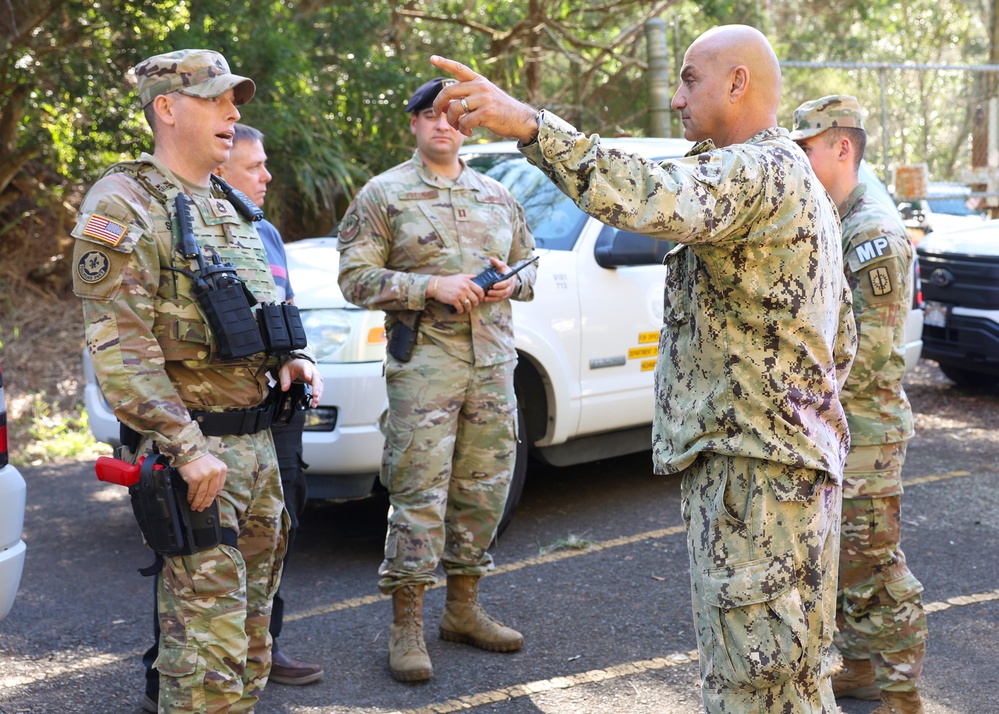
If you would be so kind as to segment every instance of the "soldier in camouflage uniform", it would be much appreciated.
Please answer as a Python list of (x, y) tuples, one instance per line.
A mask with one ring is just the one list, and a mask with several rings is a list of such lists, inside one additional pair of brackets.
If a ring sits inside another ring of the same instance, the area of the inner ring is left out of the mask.
[(400, 330), (417, 327), (416, 345), (408, 362), (388, 354), (385, 367), (389, 406), (379, 426), (386, 437), (380, 479), (390, 493), (391, 508), (379, 588), (392, 595), (394, 615), (389, 645), (389, 671), (399, 681), (424, 681), (433, 675), (423, 636), (422, 601), (425, 587), (436, 582), (434, 570), (442, 562), (447, 576), (446, 608), (439, 628), (442, 638), (494, 651), (517, 651), (524, 637), (487, 616), (477, 601), (478, 581), (493, 565), (487, 549), (494, 537), (506, 500), (516, 456), (517, 403), (512, 380), (516, 363), (510, 299), (532, 300), (536, 269), (529, 267), (485, 292), (471, 279), (490, 266), (507, 273), (510, 266), (533, 258), (534, 242), (520, 206), (502, 185), (468, 168), (457, 154), (464, 138), (433, 112), (432, 103), (446, 80), (434, 79), (418, 88), (406, 106), (417, 147), (410, 160), (370, 180), (351, 204), (339, 227), (340, 285), (348, 301), (367, 308), (385, 310), (390, 345)]
[(687, 50), (673, 107), (681, 112), (687, 138), (699, 141), (685, 158), (657, 163), (603, 148), (597, 136), (587, 137), (559, 118), (517, 102), (463, 65), (435, 56), (431, 63), (462, 81), (443, 91), (434, 106), (465, 132), (479, 125), (520, 141), (521, 151), (586, 212), (613, 226), (684, 244), (669, 254), (664, 317), (656, 375), (656, 417), (653, 432), (655, 470), (662, 474), (682, 473), (682, 512), (686, 523), (704, 708), (712, 713), (749, 714), (837, 711), (829, 680), (821, 671), (833, 634), (842, 469), (848, 446), (847, 420), (837, 396), (855, 350), (856, 335), (843, 268), (835, 210), (800, 151), (776, 125), (780, 83), (779, 64), (766, 38), (752, 27), (726, 25), (701, 35)]
[(901, 382), (905, 371), (904, 328), (912, 299), (913, 249), (899, 215), (867, 194), (867, 186), (858, 182), (858, 169), (865, 152), (866, 137), (860, 105), (853, 96), (835, 95), (807, 102), (795, 110), (792, 138), (803, 148), (816, 174), (837, 205), (842, 221), (842, 242), (846, 275), (853, 293), (853, 307), (859, 338), (858, 352), (841, 397), (847, 416), (851, 439), (844, 475), (835, 644), (844, 657), (844, 668), (832, 676), (835, 696), (882, 700), (876, 714), (923, 712), (916, 684), (924, 661), (927, 626), (921, 596), (922, 586), (909, 569), (900, 546), (902, 470), (908, 440), (913, 436), (912, 412)]
[(239, 104), (249, 101), (255, 90), (252, 80), (232, 74), (222, 55), (206, 50), (182, 50), (150, 58), (135, 67), (139, 96), (154, 134), (155, 152), (111, 167), (85, 196), (75, 228), (74, 291), (82, 298), (88, 348), (101, 388), (121, 422), (136, 439), (120, 456), (133, 461), (156, 450), (165, 456), (188, 485), (190, 508), (200, 512), (217, 500), (224, 535), (220, 545), (191, 555), (164, 557), (158, 591), (160, 712), (251, 712), (266, 682), (270, 666), (269, 616), (280, 577), (287, 525), (271, 433), (268, 375), (274, 373), (285, 391), (296, 378), (313, 384), (316, 404), (323, 384), (312, 362), (299, 354), (278, 358), (262, 353), (222, 362), (218, 355), (218, 344), (191, 290), (198, 263), (178, 253), (176, 196), (182, 192), (190, 199), (193, 234), (205, 259), (232, 262), (248, 290), (261, 302), (275, 300), (275, 289), (264, 247), (252, 224), (210, 184), (210, 173), (229, 156)]

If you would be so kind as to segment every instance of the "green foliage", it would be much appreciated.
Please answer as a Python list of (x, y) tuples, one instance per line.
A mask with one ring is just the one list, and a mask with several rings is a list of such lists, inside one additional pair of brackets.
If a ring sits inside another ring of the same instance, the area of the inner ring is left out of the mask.
[(27, 403), (16, 424), (10, 424), (11, 460), (16, 465), (22, 466), (64, 459), (94, 458), (99, 455), (108, 455), (109, 447), (94, 440), (90, 432), (87, 414), (80, 404), (69, 412), (59, 413), (55, 412), (42, 393), (23, 395)]
[[(428, 60), (433, 52), (459, 59), (534, 105), (548, 107), (589, 132), (642, 134), (646, 121), (644, 20), (655, 15), (667, 21), (672, 73), (677, 73), (685, 47), (699, 34), (715, 24), (741, 22), (761, 27), (783, 60), (894, 62), (984, 62), (989, 52), (979, 8), (959, 0), (807, 0), (797, 3), (760, 3), (755, 0), (621, 0), (606, 2), (547, 0), (517, 3), (494, 0), (306, 0), (8, 0), (20, 25), (0, 25), (0, 108), (7, 117), (23, 115), (12, 141), (0, 134), (0, 191), (5, 187), (3, 168), (24, 160), (18, 151), (33, 151), (48, 172), (72, 184), (89, 185), (109, 163), (150, 149), (151, 138), (137, 103), (130, 68), (147, 56), (189, 45), (223, 51), (236, 71), (257, 81), (257, 97), (243, 109), (243, 121), (264, 131), (274, 179), (266, 210), (290, 238), (327, 231), (365, 179), (409, 157), (413, 143), (403, 105), (414, 88), (436, 74)], [(891, 163), (928, 160), (933, 174), (943, 177), (966, 161), (972, 82), (957, 73), (916, 74), (897, 71), (886, 77), (886, 125)], [(835, 92), (854, 92), (871, 111), (871, 134), (881, 136), (881, 79), (875, 71), (788, 70), (780, 119), (786, 125), (795, 106), (806, 99)]]

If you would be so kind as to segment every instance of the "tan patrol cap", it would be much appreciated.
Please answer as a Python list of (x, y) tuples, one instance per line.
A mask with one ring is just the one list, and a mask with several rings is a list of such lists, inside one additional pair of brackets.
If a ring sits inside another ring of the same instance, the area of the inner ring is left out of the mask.
[(158, 55), (145, 60), (137, 65), (134, 70), (137, 79), (140, 102), (144, 108), (158, 96), (176, 91), (190, 96), (213, 99), (231, 89), (235, 90), (235, 103), (240, 106), (254, 97), (255, 83), (248, 78), (232, 74), (224, 56), (217, 52), (203, 49), (186, 49)]
[(864, 129), (863, 116), (858, 100), (851, 95), (832, 95), (803, 103), (793, 112), (793, 127), (788, 138), (795, 141), (815, 136), (833, 127)]

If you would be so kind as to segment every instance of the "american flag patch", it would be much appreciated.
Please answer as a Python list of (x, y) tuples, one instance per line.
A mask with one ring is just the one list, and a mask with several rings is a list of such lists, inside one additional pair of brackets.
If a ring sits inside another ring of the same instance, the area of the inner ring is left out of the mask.
[(123, 224), (103, 216), (92, 214), (88, 219), (82, 232), (83, 235), (94, 238), (107, 243), (113, 246), (117, 246), (127, 233), (128, 227)]

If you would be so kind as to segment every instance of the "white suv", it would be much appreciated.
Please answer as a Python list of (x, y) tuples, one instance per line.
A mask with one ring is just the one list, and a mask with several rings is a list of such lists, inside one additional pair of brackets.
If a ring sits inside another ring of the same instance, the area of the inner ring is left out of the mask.
[(4, 618), (12, 608), (22, 575), (26, 551), (26, 544), (21, 540), (26, 501), (26, 484), (19, 471), (8, 463), (7, 416), (5, 405), (2, 367), (0, 367), (0, 621)]
[[(651, 424), (654, 413), (653, 376), (663, 318), (664, 256), (673, 245), (609, 227), (583, 213), (517, 151), (513, 141), (464, 146), (461, 152), (470, 165), (505, 184), (524, 207), (540, 258), (533, 302), (512, 302), (518, 365), (514, 376), (520, 410), (522, 442), (503, 525), (517, 505), (526, 475), (527, 454), (559, 467), (651, 449)], [(308, 412), (304, 444), (310, 497), (343, 499), (367, 496), (376, 486), (383, 441), (376, 422), (388, 403), (382, 371), (385, 343), (382, 312), (361, 309), (346, 302), (337, 286), (338, 256), (335, 237), (303, 240), (286, 245), (290, 275), (311, 345), (315, 350), (326, 383), (321, 406)], [(692, 144), (683, 139), (603, 139), (603, 145), (658, 160), (684, 155)], [(918, 359), (921, 312), (912, 311), (910, 368)], [(895, 203), (873, 175), (867, 175), (888, 205)], [(91, 425), (97, 423), (88, 403)]]

